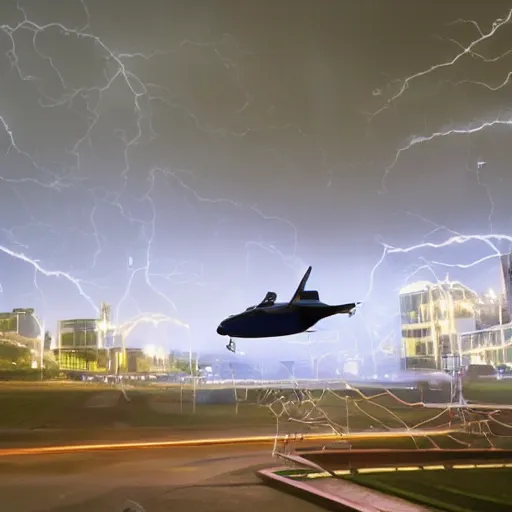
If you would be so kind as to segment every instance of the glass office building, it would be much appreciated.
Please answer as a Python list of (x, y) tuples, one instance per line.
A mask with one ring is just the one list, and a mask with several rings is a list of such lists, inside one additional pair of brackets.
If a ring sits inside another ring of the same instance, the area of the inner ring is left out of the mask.
[(460, 334), (460, 340), (462, 359), (463, 364), (490, 364), (497, 365), (505, 363), (512, 364), (512, 324), (508, 323), (507, 324), (494, 326), (489, 328), (477, 331), (468, 332)]
[(423, 281), (413, 283), (403, 288), (400, 292), (400, 311), (402, 336), (401, 353), (402, 367), (408, 369), (417, 368), (434, 369), (443, 367), (443, 362), (448, 357), (460, 353), (459, 340), (460, 333), (476, 330), (476, 305), (478, 301), (478, 295), (472, 290), (458, 282), (446, 280), (442, 282), (434, 283)]
[(98, 328), (98, 320), (94, 319), (71, 319), (69, 320), (63, 320), (58, 322), (58, 348), (63, 350), (70, 349), (83, 349), (87, 348), (94, 349), (100, 348), (98, 344), (99, 343)]

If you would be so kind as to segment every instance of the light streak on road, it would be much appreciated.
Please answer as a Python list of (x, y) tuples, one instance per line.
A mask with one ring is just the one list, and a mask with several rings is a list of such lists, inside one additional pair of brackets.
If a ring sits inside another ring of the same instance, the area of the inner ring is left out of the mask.
[[(94, 444), (53, 446), (4, 449), (0, 449), (0, 457), (27, 455), (58, 454), (83, 452), (147, 448), (174, 448), (206, 446), (240, 445), (263, 444), (267, 445), (276, 443), (276, 436), (271, 435), (263, 436), (232, 437), (220, 438), (209, 438), (185, 440), (138, 442)], [(336, 433), (312, 434), (281, 436), (277, 437), (278, 442), (291, 441), (289, 442), (306, 440), (311, 441), (331, 441), (336, 440), (351, 441), (369, 439), (384, 439), (440, 436), (456, 433), (458, 429), (444, 429), (440, 430), (405, 430), (386, 432), (365, 432), (340, 435)]]

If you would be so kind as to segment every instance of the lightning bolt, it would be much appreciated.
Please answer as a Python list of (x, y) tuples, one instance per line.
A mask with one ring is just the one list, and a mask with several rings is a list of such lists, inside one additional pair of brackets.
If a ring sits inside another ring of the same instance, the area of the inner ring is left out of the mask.
[[(483, 32), (475, 21), (463, 20), (456, 20), (459, 22), (472, 23), (477, 29), (479, 36), (468, 45), (464, 47), (452, 58), (443, 62), (435, 64), (426, 69), (413, 74), (402, 80), (398, 91), (389, 98), (386, 104), (374, 113), (371, 117), (372, 119), (388, 108), (401, 97), (412, 84), (419, 79), (431, 74), (441, 69), (453, 66), (465, 56), (478, 55), (474, 51), (477, 45), (493, 37), (501, 27), (509, 23), (512, 18), (512, 8), (505, 18), (496, 19), (492, 25), (491, 29), (487, 32)], [(491, 60), (492, 63), (507, 54), (503, 54), (501, 57)]]
[[(200, 209), (229, 208), (234, 213), (243, 212), (270, 226), (282, 226), (290, 236), (269, 241), (266, 236), (256, 235), (240, 245), (247, 255), (256, 249), (273, 254), (294, 272), (299, 273), (305, 265), (298, 255), (299, 233), (294, 223), (280, 216), (264, 212), (259, 206), (225, 198), (210, 198), (190, 183), (197, 182), (196, 172), (157, 162), (141, 165), (138, 160), (138, 150), (161, 139), (154, 115), (164, 109), (172, 115), (184, 115), (198, 131), (210, 137), (239, 140), (259, 131), (292, 131), (311, 142), (321, 157), (323, 167), (330, 173), (325, 152), (316, 137), (291, 123), (269, 123), (267, 119), (249, 125), (243, 117), (254, 108), (255, 96), (246, 88), (237, 59), (254, 55), (242, 49), (231, 35), (226, 34), (219, 40), (207, 42), (184, 39), (172, 48), (129, 52), (117, 49), (94, 31), (92, 14), (85, 0), (78, 0), (80, 22), (73, 25), (56, 20), (40, 23), (30, 13), (30, 8), (17, 4), (13, 22), (0, 24), (1, 43), (7, 59), (6, 83), (21, 86), (37, 99), (37, 108), (56, 119), (64, 112), (72, 112), (80, 118), (81, 126), (78, 135), (69, 137), (61, 154), (50, 160), (40, 156), (41, 151), (32, 148), (24, 132), (26, 128), (6, 109), (0, 110), (0, 143), (4, 148), (5, 164), (18, 163), (21, 169), (15, 172), (14, 165), (3, 165), (0, 180), (25, 206), (26, 222), (21, 221), (16, 227), (1, 226), (8, 242), (0, 246), (3, 255), (31, 268), (34, 272), (33, 287), (41, 296), (45, 305), (42, 315), (52, 314), (52, 304), (46, 300), (41, 277), (67, 281), (95, 314), (99, 314), (98, 304), (107, 296), (114, 305), (114, 322), (118, 329), (129, 332), (142, 323), (168, 323), (185, 329), (191, 344), (194, 321), (185, 319), (178, 309), (175, 287), (181, 284), (214, 288), (226, 286), (205, 278), (203, 261), (178, 261), (174, 258), (162, 258), (161, 241), (162, 208), (156, 195), (167, 186)], [(147, 66), (180, 56), (182, 51), (201, 51), (216, 65), (222, 67), (239, 95), (240, 103), (223, 126), (215, 126), (187, 96), (144, 76)], [(74, 230), (87, 241), (84, 247), (89, 268), (73, 269), (75, 262), (52, 269), (47, 252), (50, 247), (38, 248), (36, 241), (43, 231), (60, 241), (68, 241), (71, 229), (40, 217), (27, 197), (37, 188), (61, 201), (66, 194), (76, 194), (85, 210), (78, 227), (72, 220)], [(136, 243), (114, 265), (118, 268), (112, 276), (103, 267), (111, 233), (104, 227), (110, 216), (126, 224)], [(116, 163), (117, 174), (110, 185), (90, 172), (98, 146), (105, 134), (120, 151), (122, 164)], [(82, 50), (92, 53), (98, 78), (89, 71), (75, 73), (69, 65), (69, 55)], [(129, 121), (121, 124), (109, 116), (114, 95), (123, 95), (122, 107), (130, 116)], [(66, 61), (51, 40), (71, 48)], [(123, 282), (112, 290), (112, 278), (119, 279)], [(159, 310), (148, 313), (147, 301)], [(84, 317), (80, 307), (76, 306), (76, 317)], [(273, 109), (271, 105), (266, 114), (272, 118)], [(135, 186), (142, 194), (134, 195)], [(82, 275), (95, 276), (86, 280)]]
[[(294, 133), (313, 146), (322, 172), (327, 172), (328, 184), (335, 165), (330, 163), (327, 152), (315, 135), (292, 123), (274, 121), (275, 105), (263, 104), (244, 82), (238, 59), (248, 55), (229, 34), (212, 42), (183, 40), (173, 48), (129, 52), (94, 32), (94, 20), (85, 0), (80, 0), (80, 23), (73, 26), (57, 21), (38, 23), (28, 8), (17, 5), (16, 21), (0, 25), (1, 43), (8, 63), (2, 71), (2, 103), (0, 114), (2, 161), (0, 180), (3, 190), (20, 200), (16, 210), (16, 227), (1, 225), (8, 242), (0, 245), (2, 256), (18, 262), (34, 274), (33, 287), (44, 296), (43, 284), (49, 279), (64, 281), (74, 293), (65, 298), (80, 297), (75, 313), (82, 318), (82, 302), (98, 314), (98, 305), (106, 295), (115, 307), (115, 326), (127, 336), (139, 325), (169, 323), (186, 331), (192, 352), (192, 333), (199, 321), (182, 314), (176, 285), (219, 286), (205, 278), (204, 264), (209, 255), (200, 255), (195, 262), (161, 254), (173, 251), (180, 234), (176, 229), (172, 240), (162, 249), (162, 226), (168, 221), (158, 196), (162, 190), (170, 190), (197, 211), (222, 212), (228, 208), (231, 215), (250, 215), (261, 225), (282, 226), (288, 235), (263, 236), (256, 228), (240, 246), (246, 257), (254, 250), (269, 252), (297, 275), (306, 266), (299, 256), (300, 239), (298, 227), (290, 220), (251, 204), (203, 192), (195, 170), (184, 169), (174, 153), (166, 162), (145, 159), (141, 162), (141, 149), (152, 151), (156, 142), (162, 143), (158, 114), (163, 111), (172, 119), (182, 117), (207, 140), (242, 141), (261, 131)], [(204, 113), (192, 95), (157, 81), (155, 73), (148, 72), (148, 65), (167, 66), (167, 60), (193, 48), (202, 52), (226, 73), (237, 92), (236, 106), (221, 121)], [(499, 255), (498, 242), (511, 242), (506, 235), (467, 235), (453, 233), (443, 242), (401, 246), (382, 243), (382, 256), (372, 271), (367, 300), (371, 298), (376, 274), (386, 259), (398, 254), (420, 253), (470, 243), (485, 244), (491, 254), (476, 261), (461, 263), (422, 260), (417, 272), (426, 269), (435, 272), (435, 267), (468, 269)], [(31, 119), (24, 123), (16, 119), (15, 107), (9, 107), (9, 99), (18, 99), (18, 89), (30, 92), (30, 101), (57, 126), (62, 116), (77, 116), (81, 129), (65, 134), (58, 157), (30, 143)], [(397, 102), (415, 82), (441, 69), (452, 67), (466, 56), (492, 63), (507, 55), (489, 58), (478, 52), (478, 45), (492, 38), (512, 18), (512, 9), (505, 18), (497, 20), (489, 31), (484, 31), (474, 22), (479, 36), (451, 59), (409, 76), (373, 118)], [(504, 116), (411, 137), (395, 151), (381, 181), (383, 190), (388, 176), (404, 153), (439, 139), (475, 134), (495, 126), (509, 126), (512, 120)], [(277, 398), (282, 414), (307, 422), (322, 423), (342, 432), (339, 423), (331, 421), (314, 396), (310, 394), (308, 412), (298, 412), (298, 401)], [(61, 219), (48, 219), (32, 203), (63, 203), (75, 200), (80, 222), (72, 218), (67, 225), (67, 212), (63, 207)], [(71, 237), (70, 223), (75, 237), (82, 237), (75, 245), (87, 263), (48, 255)], [(104, 144), (121, 155), (101, 163), (98, 154)], [(78, 62), (77, 69), (68, 63), (82, 60), (77, 49), (91, 52), (94, 63)], [(498, 86), (473, 81), (493, 91), (506, 85), (509, 76)], [(59, 53), (57, 46), (69, 48), (68, 62)], [(121, 244), (123, 250), (109, 257), (108, 250)], [(249, 113), (258, 111), (257, 122), (248, 122)], [(52, 304), (48, 303), (42, 316), (51, 315)], [(119, 231), (126, 229), (126, 240), (119, 242)], [(382, 90), (374, 88), (374, 97), (382, 97)], [(117, 120), (115, 112), (122, 111), (124, 121)], [(114, 219), (117, 223), (115, 229), (106, 225)], [(40, 242), (51, 234), (52, 242)], [(103, 263), (111, 257), (107, 270)], [(2, 281), (0, 292), (8, 288)], [(175, 216), (183, 215), (177, 207)]]
[[(457, 43), (461, 50), (453, 58), (433, 65), (428, 68), (413, 74), (402, 80), (398, 91), (389, 98), (386, 104), (370, 116), (370, 121), (400, 99), (413, 83), (439, 70), (455, 66), (462, 58), (467, 56), (481, 59), (489, 63), (496, 62), (510, 54), (509, 50), (496, 57), (488, 58), (474, 51), (478, 45), (490, 39), (505, 25), (509, 23), (512, 17), (512, 10), (509, 10), (506, 16), (495, 20), (490, 29), (486, 32), (481, 29), (477, 22), (469, 20), (457, 20), (457, 23), (470, 23), (477, 29), (478, 37), (465, 46)], [(504, 119), (499, 117), (489, 120), (474, 122), (472, 124), (438, 131), (425, 135), (415, 135), (405, 144), (396, 151), (391, 162), (384, 170), (380, 193), (387, 193), (386, 181), (390, 173), (394, 168), (403, 154), (420, 145), (427, 144), (437, 139), (453, 136), (472, 135), (490, 128), (498, 126), (511, 126), (511, 117), (506, 115)], [(459, 85), (470, 83), (484, 87), (492, 91), (496, 91), (506, 86), (509, 82), (512, 74), (508, 73), (504, 80), (494, 87), (482, 81), (468, 80), (457, 81)], [(480, 179), (479, 171), (482, 167), (479, 162), (477, 172), (479, 183)], [(494, 205), (490, 197), (491, 207), (490, 218), (492, 215)]]
[(380, 193), (387, 193), (386, 181), (389, 175), (396, 165), (403, 154), (409, 151), (416, 146), (428, 143), (441, 138), (452, 136), (471, 135), (489, 128), (497, 126), (510, 126), (512, 123), (512, 119), (495, 119), (495, 120), (477, 123), (475, 126), (463, 128), (455, 128), (443, 131), (435, 132), (427, 136), (415, 136), (411, 138), (409, 142), (397, 150), (391, 164), (386, 167), (382, 179), (382, 185)]
[[(94, 283), (88, 283), (74, 277), (66, 272), (60, 271), (47, 270), (42, 267), (38, 261), (27, 256), (23, 253), (17, 252), (3, 246), (0, 246), (0, 251), (5, 254), (15, 259), (23, 262), (33, 267), (36, 272), (44, 276), (62, 278), (71, 283), (77, 290), (82, 298), (86, 300), (92, 307), (97, 314), (99, 310), (92, 298), (88, 295), (84, 289), (84, 284), (89, 284), (94, 286)], [(38, 288), (37, 281), (33, 281), (37, 289)]]
[[(488, 216), (489, 234), (475, 234), (467, 235), (437, 224), (410, 212), (405, 212), (433, 225), (434, 229), (427, 233), (422, 242), (407, 246), (399, 246), (382, 242), (382, 254), (370, 271), (370, 282), (366, 299), (373, 293), (376, 274), (389, 257), (413, 253), (418, 254), (419, 265), (407, 276), (405, 283), (418, 274), (428, 272), (439, 282), (442, 281), (437, 274), (437, 268), (468, 270), (501, 256), (503, 244), (511, 244), (511, 236), (506, 233), (494, 233), (492, 220), (495, 209), (495, 204), (489, 186), (481, 180), (481, 173), (488, 163), (480, 159), (475, 166), (478, 185), (484, 189), (489, 201), (490, 207)], [(451, 68), (466, 58), (478, 59), (489, 64), (495, 63), (510, 55), (511, 49), (489, 58), (478, 50), (479, 45), (490, 40), (512, 20), (512, 9), (505, 16), (494, 21), (489, 29), (484, 29), (475, 21), (458, 19), (451, 25), (463, 23), (473, 25), (478, 35), (467, 44), (462, 44), (452, 38), (450, 41), (456, 44), (458, 51), (453, 57), (416, 72), (401, 80), (397, 91), (388, 99), (384, 105), (370, 116), (370, 121), (399, 101), (416, 82), (443, 69)], [(512, 124), (512, 118), (504, 113), (488, 119), (466, 123), (453, 123), (459, 125), (421, 135), (414, 135), (396, 150), (390, 164), (385, 167), (382, 179), (380, 193), (387, 193), (387, 179), (403, 155), (419, 146), (428, 145), (439, 139), (449, 139), (462, 136), (470, 136), (499, 126), (507, 128)], [(465, 262), (430, 259), (424, 256), (425, 251), (433, 252), (466, 244), (485, 244), (489, 250), (488, 254)], [(510, 81), (511, 73), (507, 73), (504, 79), (496, 85), (477, 80), (458, 80), (455, 85), (473, 84), (494, 92), (506, 86)], [(433, 235), (445, 231), (449, 236), (440, 241), (433, 242), (427, 240)]]

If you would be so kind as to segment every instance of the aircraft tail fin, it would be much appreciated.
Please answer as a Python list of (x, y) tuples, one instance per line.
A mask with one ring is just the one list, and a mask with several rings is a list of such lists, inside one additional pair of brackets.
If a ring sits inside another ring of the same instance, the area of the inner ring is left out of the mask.
[(290, 304), (299, 300), (300, 300), (301, 294), (304, 290), (312, 270), (312, 266), (309, 266), (303, 277), (300, 282), (297, 289), (296, 290), (289, 303)]
[(320, 300), (318, 291), (314, 290), (305, 290), (300, 293), (300, 300), (318, 301)]

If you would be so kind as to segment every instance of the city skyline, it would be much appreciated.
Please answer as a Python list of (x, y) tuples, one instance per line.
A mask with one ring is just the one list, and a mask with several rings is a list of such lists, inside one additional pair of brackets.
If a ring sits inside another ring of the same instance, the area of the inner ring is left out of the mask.
[[(173, 320), (159, 313), (142, 314), (116, 325), (109, 320), (110, 305), (102, 302), (100, 310), (105, 311), (97, 318), (60, 319), (55, 332), (44, 325), (44, 320), (38, 319), (37, 314), (32, 308), (17, 308), (10, 312), (0, 312), (1, 317), (7, 319), (12, 315), (27, 313), (36, 316), (37, 327), (43, 327), (51, 336), (53, 349), (60, 347), (60, 337), (63, 332), (71, 332), (77, 329), (81, 332), (82, 322), (88, 322), (87, 332), (94, 333), (98, 338), (94, 345), (100, 347), (140, 349), (149, 350), (150, 347), (169, 353), (195, 351), (191, 345), (183, 351), (183, 344), (153, 344), (151, 336), (148, 340), (126, 337), (140, 325), (159, 326)], [(335, 353), (343, 353), (349, 357), (370, 357), (370, 352), (362, 353), (345, 343), (340, 345), (339, 332), (335, 330), (329, 331), (322, 329), (313, 333), (314, 339), (310, 339), (311, 333), (306, 333), (307, 342), (301, 334), (279, 339), (290, 345), (294, 345), (294, 349), (299, 358), (321, 357)], [(507, 287), (507, 279), (510, 263), (507, 263), (509, 254), (502, 257), (503, 289), (497, 293), (492, 288), (485, 291), (470, 290), (461, 282), (448, 280), (448, 275), (444, 280), (437, 283), (427, 280), (410, 282), (400, 290), (397, 299), (401, 301), (401, 297), (409, 295), (420, 294), (431, 288), (436, 289), (437, 285), (465, 289), (476, 297), (482, 308), (487, 303), (500, 305), (504, 311), (508, 308)], [(400, 306), (402, 320), (397, 322), (395, 335), (382, 340), (378, 352), (397, 353), (396, 338), (403, 347), (404, 339), (403, 324), (404, 320), (402, 306)], [(221, 348), (213, 346), (200, 352), (222, 354)], [(318, 351), (318, 346), (329, 344), (329, 352)], [(479, 330), (474, 328), (461, 330), (464, 334)], [(493, 327), (498, 320), (488, 318), (491, 322), (487, 327)], [(249, 350), (250, 356), (257, 357), (257, 351)], [(246, 357), (246, 352), (241, 352), (242, 359)], [(401, 340), (398, 334), (401, 329)]]
[[(155, 328), (146, 326), (132, 336), (151, 337), (180, 349), (208, 350), (225, 344), (215, 333), (219, 320), (259, 302), (270, 289), (286, 301), (307, 266), (314, 266), (310, 285), (328, 303), (363, 301), (363, 307), (353, 319), (335, 318), (320, 327), (338, 332), (340, 343), (356, 345), (361, 352), (371, 351), (397, 327), (398, 290), (410, 280), (452, 278), (480, 290), (500, 287), (499, 252), (508, 252), (512, 238), (509, 192), (511, 186), (508, 99), (510, 6), (500, 0), (486, 7), (455, 0), (446, 5), (411, 5), (405, 1), (317, 2), (215, 2), (151, 1), (130, 7), (118, 1), (79, 0), (54, 8), (31, 2), (6, 2), (0, 24), (0, 230), (0, 310), (33, 305), (50, 330), (63, 318), (96, 318), (102, 300), (113, 305), (112, 320), (120, 323), (143, 312), (155, 312), (175, 320)], [(285, 355), (292, 346), (288, 340), (240, 341), (239, 350)]]

